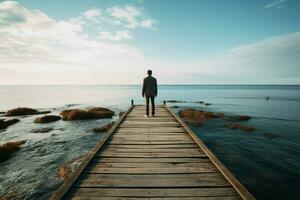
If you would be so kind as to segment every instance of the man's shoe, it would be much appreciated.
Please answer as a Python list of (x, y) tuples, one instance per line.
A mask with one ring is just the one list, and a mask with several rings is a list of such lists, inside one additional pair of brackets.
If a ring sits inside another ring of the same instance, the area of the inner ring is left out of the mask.
[(148, 115), (144, 115), (145, 118), (148, 118)]

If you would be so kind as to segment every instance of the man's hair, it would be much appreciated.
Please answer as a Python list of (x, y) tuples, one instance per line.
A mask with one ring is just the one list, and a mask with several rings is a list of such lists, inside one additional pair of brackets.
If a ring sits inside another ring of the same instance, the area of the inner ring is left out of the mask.
[(147, 73), (148, 75), (152, 75), (152, 70), (148, 70)]

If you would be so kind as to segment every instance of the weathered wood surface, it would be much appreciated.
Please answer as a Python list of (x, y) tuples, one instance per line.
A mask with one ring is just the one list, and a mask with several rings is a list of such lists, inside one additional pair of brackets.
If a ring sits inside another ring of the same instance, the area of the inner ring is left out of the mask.
[[(58, 195), (68, 199), (107, 199), (111, 200), (118, 199), (162, 199), (166, 200), (185, 199), (189, 200), (200, 199), (212, 200), (221, 199), (229, 200), (238, 199), (255, 199), (242, 187), (240, 188), (235, 185), (235, 178), (230, 174), (234, 180), (228, 178), (220, 169), (207, 153), (207, 150), (190, 134), (190, 130), (183, 126), (181, 121), (164, 106), (157, 106), (155, 118), (144, 118), (145, 109), (144, 106), (134, 106), (132, 110), (126, 114), (122, 122), (120, 122), (113, 132), (83, 170), (76, 180), (64, 195)], [(243, 195), (245, 191), (247, 195)]]

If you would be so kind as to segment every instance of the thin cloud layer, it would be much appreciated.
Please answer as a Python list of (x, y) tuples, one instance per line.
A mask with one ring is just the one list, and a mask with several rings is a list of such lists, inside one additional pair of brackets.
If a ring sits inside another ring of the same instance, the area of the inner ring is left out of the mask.
[(287, 2), (287, 0), (274, 0), (276, 1), (272, 1), (271, 3), (265, 5), (263, 8), (267, 8), (266, 9), (275, 7), (276, 8), (280, 8), (284, 5), (283, 4)]

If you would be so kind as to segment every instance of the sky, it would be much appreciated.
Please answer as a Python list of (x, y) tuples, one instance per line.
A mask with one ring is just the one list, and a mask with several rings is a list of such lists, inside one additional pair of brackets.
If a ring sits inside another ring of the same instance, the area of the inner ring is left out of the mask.
[(152, 69), (159, 84), (300, 84), (300, 0), (253, 0), (249, 1), (233, 0), (130, 0), (76, 0), (72, 1), (50, 0), (32, 0), (6, 1), (0, 0), (0, 85), (33, 84), (140, 84), (148, 69)]

